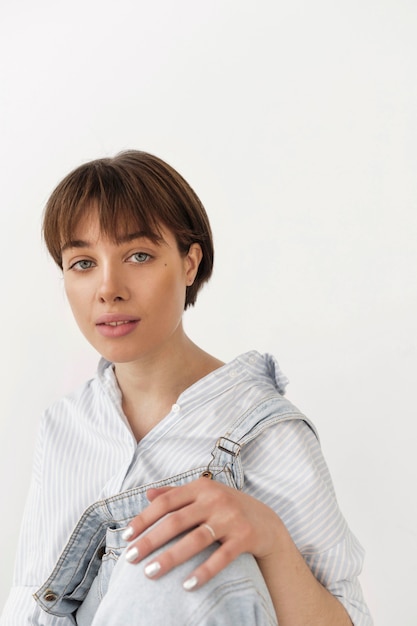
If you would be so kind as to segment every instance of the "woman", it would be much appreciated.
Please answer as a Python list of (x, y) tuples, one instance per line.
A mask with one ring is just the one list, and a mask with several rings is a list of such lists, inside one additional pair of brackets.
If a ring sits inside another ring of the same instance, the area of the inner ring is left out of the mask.
[(368, 626), (371, 622), (357, 579), (362, 563), (362, 551), (340, 513), (313, 426), (284, 396), (286, 380), (273, 357), (251, 352), (226, 364), (200, 349), (185, 334), (182, 323), (183, 310), (194, 304), (199, 290), (211, 275), (213, 260), (212, 238), (207, 215), (195, 193), (180, 175), (160, 159), (142, 152), (128, 151), (110, 159), (97, 160), (77, 168), (58, 185), (47, 204), (44, 219), (44, 239), (53, 258), (62, 269), (67, 297), (82, 333), (102, 357), (96, 378), (51, 407), (43, 417), (16, 565), (15, 582), (1, 620), (3, 626), (27, 623), (39, 625), (194, 624), (262, 624), (336, 626)]

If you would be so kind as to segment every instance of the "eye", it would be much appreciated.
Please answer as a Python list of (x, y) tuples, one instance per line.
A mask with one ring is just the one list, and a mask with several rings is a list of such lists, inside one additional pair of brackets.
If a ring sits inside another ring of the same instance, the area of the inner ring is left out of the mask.
[(133, 263), (142, 264), (148, 261), (151, 257), (152, 256), (147, 253), (141, 252), (136, 252), (130, 256), (128, 260), (132, 261)]
[(93, 261), (87, 260), (88, 259), (84, 259), (76, 262), (71, 265), (69, 269), (82, 272), (88, 270), (92, 268), (94, 264)]

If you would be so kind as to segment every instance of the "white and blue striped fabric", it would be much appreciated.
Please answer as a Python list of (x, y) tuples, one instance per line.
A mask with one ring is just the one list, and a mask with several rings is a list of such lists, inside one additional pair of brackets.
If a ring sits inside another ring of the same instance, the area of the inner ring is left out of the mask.
[[(137, 444), (123, 413), (121, 396), (111, 364), (101, 359), (96, 377), (78, 390), (50, 407), (43, 416), (36, 453), (31, 488), (25, 512), (16, 563), (14, 583), (0, 621), (0, 626), (66, 626), (74, 623), (71, 618), (58, 618), (44, 613), (31, 597), (50, 574), (71, 532), (84, 510), (95, 501), (135, 487), (157, 481), (202, 465), (208, 458), (216, 440), (227, 433), (232, 423), (272, 387), (280, 394), (284, 393), (287, 380), (273, 357), (252, 351), (239, 357), (203, 378), (182, 393), (166, 417)], [(304, 420), (285, 421), (267, 429), (242, 449), (241, 457), (245, 475), (244, 491), (268, 504), (280, 516), (314, 574), (345, 606), (355, 626), (371, 626), (372, 622), (358, 581), (363, 561), (363, 550), (349, 529), (338, 507), (329, 473), (314, 431)]]

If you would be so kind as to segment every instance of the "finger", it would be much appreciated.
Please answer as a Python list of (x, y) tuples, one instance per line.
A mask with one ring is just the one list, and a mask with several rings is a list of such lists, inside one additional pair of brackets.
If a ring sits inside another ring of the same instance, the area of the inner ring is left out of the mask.
[(176, 487), (162, 487), (158, 488), (152, 488), (148, 490), (147, 490), (146, 494), (149, 501), (151, 502), (157, 498), (159, 496), (171, 490), (176, 489)]
[(153, 500), (150, 505), (143, 510), (140, 514), (131, 520), (122, 535), (123, 539), (127, 541), (132, 541), (150, 527), (170, 513), (187, 506), (192, 502), (193, 498), (191, 494), (179, 487), (174, 487), (168, 489)]
[(211, 556), (192, 572), (183, 583), (183, 588), (187, 591), (192, 591), (201, 587), (226, 567), (242, 553), (236, 542), (229, 541), (229, 542), (222, 544), (218, 549), (213, 552)]
[(159, 578), (170, 571), (177, 566), (187, 561), (204, 550), (214, 542), (211, 530), (210, 531), (204, 523), (190, 531), (176, 543), (159, 554), (157, 558), (147, 563), (144, 570), (146, 575), (150, 578)]
[[(192, 529), (201, 525), (204, 521), (204, 515), (200, 507), (194, 503), (169, 514), (168, 514), (153, 527), (131, 543), (129, 549), (126, 553), (126, 559), (132, 563), (137, 563), (145, 558), (169, 542), (174, 538)], [(203, 526), (205, 541), (200, 550), (213, 542), (213, 529), (205, 524)]]

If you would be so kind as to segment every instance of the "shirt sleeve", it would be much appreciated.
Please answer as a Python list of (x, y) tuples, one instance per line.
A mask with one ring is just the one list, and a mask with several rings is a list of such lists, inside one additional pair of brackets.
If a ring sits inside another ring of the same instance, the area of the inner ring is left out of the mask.
[(73, 617), (65, 618), (52, 616), (43, 611), (37, 604), (32, 595), (40, 587), (48, 572), (42, 555), (46, 555), (47, 549), (45, 542), (45, 526), (43, 518), (42, 493), (43, 437), (44, 422), (42, 421), (36, 445), (31, 482), (23, 516), (14, 569), (13, 585), (0, 618), (0, 626), (67, 626), (75, 624)]
[(317, 438), (310, 427), (303, 420), (291, 420), (266, 428), (261, 434), (241, 450), (242, 462), (245, 475), (245, 491), (267, 504), (279, 515), (315, 577), (343, 604), (355, 626), (372, 626), (373, 622), (363, 596), (358, 577), (363, 566), (364, 551), (348, 526), (339, 508), (330, 475)]

